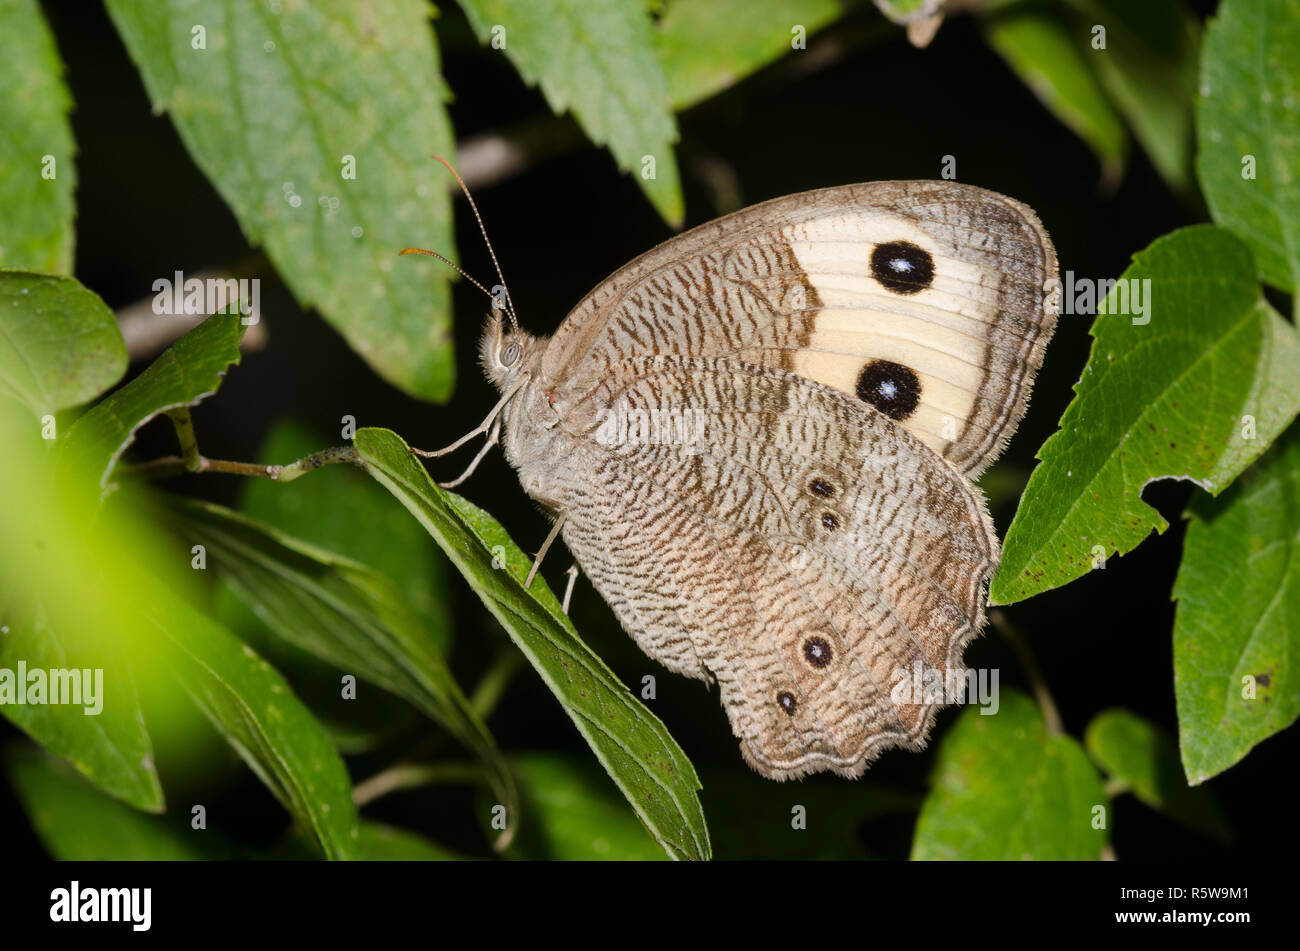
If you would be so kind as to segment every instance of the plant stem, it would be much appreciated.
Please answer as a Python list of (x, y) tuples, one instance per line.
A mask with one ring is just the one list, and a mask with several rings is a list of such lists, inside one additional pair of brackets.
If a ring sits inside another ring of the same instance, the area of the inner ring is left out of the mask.
[(499, 651), (494, 659), (492, 664), (477, 684), (470, 699), (471, 705), (484, 721), (491, 715), (522, 663), (519, 653), (512, 648)]
[[(289, 482), (321, 466), (345, 462), (359, 466), (363, 465), (352, 446), (333, 447), (311, 454), (287, 465), (268, 465), (211, 459), (198, 454), (196, 442), (192, 446), (192, 454), (182, 434), (181, 425), (173, 418), (185, 456), (167, 456), (140, 464), (118, 467), (123, 476), (143, 478), (167, 478), (186, 474), (212, 472), (264, 478), (279, 482)], [(189, 426), (189, 438), (193, 436), (192, 424)]]
[(449, 783), (483, 784), (487, 780), (481, 764), (468, 762), (454, 762), (439, 764), (423, 764), (401, 763), (389, 767), (357, 785), (353, 791), (353, 801), (359, 808), (389, 793), (425, 785)]
[(989, 621), (1006, 639), (1012, 647), (1029, 681), (1049, 733), (1056, 734), (1064, 733), (1062, 720), (1041, 671), (1024, 637), (1008, 620), (1002, 610), (992, 610), (989, 615)]

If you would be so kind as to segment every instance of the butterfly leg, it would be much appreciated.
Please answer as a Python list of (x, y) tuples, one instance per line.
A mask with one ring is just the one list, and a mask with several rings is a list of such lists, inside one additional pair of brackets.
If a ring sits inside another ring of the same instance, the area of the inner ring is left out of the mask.
[(561, 513), (553, 525), (541, 548), (538, 552), (525, 582), (525, 588), (530, 588), (542, 561), (547, 551), (558, 535), (566, 517), (565, 513)]
[(568, 579), (562, 603), (562, 610), (567, 616), (569, 609), (571, 596), (577, 579), (580, 573), (580, 569), (575, 561), (566, 572)]
[(411, 447), (409, 452), (426, 458), (442, 456), (454, 451), (480, 435), (488, 433), (498, 419), (500, 412), (526, 381), (521, 381), (507, 391), (479, 425), (451, 444), (441, 449), (432, 451), (418, 449)]
[(501, 420), (498, 416), (491, 429), (484, 444), (464, 472), (457, 478), (449, 482), (439, 483), (440, 488), (449, 489), (454, 488), (469, 478), (486, 455), (499, 441), (501, 426)]

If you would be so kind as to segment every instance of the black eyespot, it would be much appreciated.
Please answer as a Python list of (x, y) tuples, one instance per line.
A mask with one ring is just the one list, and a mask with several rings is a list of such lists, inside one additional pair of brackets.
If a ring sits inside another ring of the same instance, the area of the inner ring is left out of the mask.
[(930, 254), (919, 246), (905, 241), (895, 241), (876, 245), (872, 252), (870, 262), (873, 277), (888, 290), (904, 295), (918, 293), (931, 285), (934, 275), (934, 262)]
[(824, 528), (832, 531), (838, 528), (840, 524), (839, 519), (833, 512), (824, 512), (821, 519), (821, 522)]
[(916, 372), (904, 365), (884, 360), (875, 360), (865, 365), (859, 375), (856, 386), (858, 397), (889, 417), (900, 421), (909, 418), (915, 411), (920, 401), (921, 385)]
[(797, 707), (797, 702), (793, 694), (787, 691), (783, 691), (777, 694), (777, 703), (788, 715), (793, 716)]
[(829, 498), (833, 496), (835, 492), (834, 486), (829, 482), (819, 477), (812, 479), (809, 485), (809, 490), (814, 494), (824, 498)]
[(803, 642), (803, 654), (808, 663), (814, 667), (820, 669), (827, 667), (833, 658), (833, 651), (828, 641), (821, 636), (811, 636)]

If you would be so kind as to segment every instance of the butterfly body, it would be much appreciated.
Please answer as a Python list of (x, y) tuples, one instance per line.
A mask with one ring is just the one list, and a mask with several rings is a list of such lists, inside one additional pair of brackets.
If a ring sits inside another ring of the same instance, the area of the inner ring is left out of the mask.
[(1055, 273), (1055, 253), (1032, 212), (1008, 198), (948, 182), (886, 182), (819, 190), (754, 206), (681, 235), (633, 261), (587, 295), (550, 339), (489, 323), (481, 351), (489, 377), (505, 393), (503, 447), (527, 492), (557, 513), (566, 545), (625, 627), (647, 653), (678, 673), (716, 683), (747, 762), (768, 777), (786, 779), (821, 770), (856, 776), (886, 747), (920, 747), (945, 697), (903, 697), (896, 689), (901, 677), (921, 668), (949, 678), (963, 673), (962, 648), (983, 626), (984, 586), (998, 563), (998, 544), (974, 478), (999, 452), (1021, 415), (1055, 318), (1041, 291)]

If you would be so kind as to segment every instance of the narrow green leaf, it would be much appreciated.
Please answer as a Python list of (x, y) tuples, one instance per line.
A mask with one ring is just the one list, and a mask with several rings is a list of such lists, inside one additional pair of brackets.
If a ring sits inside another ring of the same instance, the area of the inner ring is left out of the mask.
[(491, 735), (458, 686), (437, 647), (398, 586), (390, 578), (359, 563), (334, 555), (218, 505), (179, 498), (169, 505), (171, 521), (188, 551), (193, 544), (204, 545), (209, 565), (227, 581), (239, 597), (281, 638), (322, 660), (404, 698), (465, 743), (487, 764), (495, 792), (513, 813), (518, 800), (513, 781)]
[(114, 315), (98, 296), (74, 279), (14, 269), (0, 269), (0, 396), (14, 399), (41, 416), (89, 401), (120, 380), (127, 367), (127, 352)]
[(851, 6), (851, 0), (714, 0), (705, 4), (692, 0), (674, 0), (657, 24), (656, 42), (659, 61), (667, 81), (669, 98), (674, 108), (681, 110), (713, 96), (792, 51), (795, 27), (801, 27), (806, 38), (836, 20)]
[(1300, 674), (1295, 659), (1300, 656), (1300, 430), (1293, 426), (1268, 456), (1218, 499), (1201, 499), (1193, 506), (1174, 594), (1178, 603), (1174, 631), (1174, 669), (1183, 769), (1193, 785), (1214, 776), (1240, 761), (1254, 745), (1292, 724), (1300, 713)]
[[(446, 575), (446, 563), (433, 541), (390, 494), (354, 466), (332, 465), (287, 484), (257, 479), (244, 480), (238, 510), (287, 534), (370, 567), (393, 579), (424, 623), (424, 629), (442, 653), (449, 651), (453, 627)], [(291, 422), (273, 426), (258, 456), (264, 464), (284, 464), (325, 448), (330, 442)]]
[(159, 590), (147, 611), (151, 632), (166, 647), (177, 678), (198, 707), (302, 827), (309, 830), (329, 859), (355, 858), (359, 826), (348, 773), (328, 735), (273, 667), (223, 628), (169, 592)]
[(673, 146), (678, 136), (664, 74), (655, 55), (653, 25), (644, 3), (636, 0), (458, 0), (481, 42), (505, 52), (527, 83), (539, 85), (554, 113), (571, 111), (592, 142), (609, 147), (621, 170), (633, 175), (659, 213), (676, 228), (684, 221), (684, 205)]
[[(511, 758), (511, 765), (520, 781), (522, 797), (522, 832), (506, 856), (532, 860), (633, 861), (666, 860), (665, 852), (643, 826), (598, 765), (586, 760), (553, 754), (533, 753)], [(490, 817), (490, 809), (480, 809), (481, 816)]]
[(997, 714), (986, 716), (974, 707), (965, 709), (940, 744), (932, 789), (921, 810), (913, 845), (912, 859), (1009, 860), (1085, 860), (1099, 859), (1107, 838), (1104, 829), (1094, 828), (1098, 809), (1110, 809), (1101, 780), (1080, 745), (1068, 736), (1049, 734), (1034, 703), (1020, 693), (1003, 690)]
[(1055, 116), (1087, 143), (1101, 162), (1103, 181), (1117, 181), (1122, 168), (1126, 147), (1126, 131), (1086, 58), (1087, 36), (1074, 36), (1065, 22), (1052, 10), (1030, 6), (996, 11), (985, 20), (985, 33), (988, 42)]
[(112, 469), (141, 426), (167, 410), (192, 406), (214, 393), (228, 367), (240, 361), (239, 344), (243, 331), (240, 316), (217, 313), (184, 335), (138, 376), (95, 406), (77, 421), (69, 431), (65, 450), (66, 464), (94, 473), (105, 495), (113, 490)]
[(274, 9), (254, 0), (170, 0), (151, 4), (111, 0), (106, 5), (158, 112), (168, 111), (187, 150), (233, 211), (250, 242), (261, 245), (302, 305), (316, 307), (382, 377), (418, 397), (440, 400), (450, 396), (454, 374), (449, 293), (443, 270), (398, 263), (397, 251), (414, 245), (452, 254), (451, 209), (444, 170), (429, 158), (434, 152), (451, 158), (454, 139), (443, 104), (447, 96), (425, 4), (403, 0), (377, 0), (359, 5), (280, 4)]
[(137, 860), (170, 861), (225, 859), (234, 858), (234, 850), (218, 831), (193, 830), (190, 826), (159, 817), (147, 816), (100, 793), (60, 762), (25, 745), (11, 748), (6, 758), (7, 776), (37, 835), (52, 858), (62, 861), (124, 861)]
[(1198, 21), (1180, 0), (1069, 0), (1081, 15), (1075, 19), (1076, 29), (1089, 36), (1096, 25), (1105, 27), (1105, 48), (1088, 51), (1088, 60), (1161, 176), (1176, 190), (1183, 191), (1192, 185), (1193, 104), (1197, 86)]
[(1198, 178), (1215, 221), (1237, 233), (1249, 245), (1262, 280), (1290, 292), (1300, 287), (1300, 57), (1300, 0), (1224, 0), (1207, 30), (1201, 62), (1201, 86), (1196, 108)]
[[(1264, 450), (1300, 410), (1300, 339), (1261, 297), (1247, 247), (1228, 231), (1200, 225), (1165, 236), (1137, 255), (1091, 327), (1095, 345), (1058, 430), (1043, 446), (1005, 541), (1002, 564), (990, 590), (993, 603), (1011, 603), (1070, 582), (1117, 553), (1129, 552), (1151, 532), (1167, 528), (1163, 518), (1140, 498), (1144, 486), (1158, 478), (1183, 478), (1217, 494)], [(1132, 288), (1140, 290), (1145, 315), (1131, 294), (1125, 307), (1119, 294)]]
[(531, 563), (492, 517), (459, 497), (437, 488), (401, 438), (384, 429), (361, 429), (353, 442), (373, 477), (397, 497), (434, 538), (545, 681), (651, 834), (675, 858), (708, 859), (711, 853), (705, 821), (696, 793), (700, 786), (694, 768), (658, 718), (645, 708), (583, 642), (540, 576), (527, 591), (522, 587)]
[(1098, 714), (1085, 731), (1085, 746), (1095, 762), (1112, 778), (1123, 782), (1140, 801), (1186, 826), (1225, 842), (1231, 838), (1226, 818), (1217, 801), (1207, 788), (1198, 789), (1189, 786), (1181, 768), (1176, 742), (1154, 724), (1124, 709), (1109, 709)]
[(896, 23), (905, 25), (936, 14), (942, 7), (945, 0), (875, 0), (876, 5), (887, 18)]
[(0, 210), (0, 266), (70, 274), (73, 266), (75, 168), (73, 157), (75, 147), (69, 116), (73, 101), (62, 78), (63, 66), (37, 0), (8, 0), (0, 5), (0, 130)]

